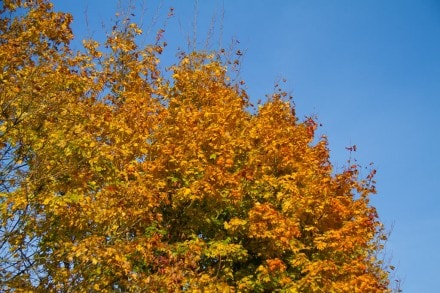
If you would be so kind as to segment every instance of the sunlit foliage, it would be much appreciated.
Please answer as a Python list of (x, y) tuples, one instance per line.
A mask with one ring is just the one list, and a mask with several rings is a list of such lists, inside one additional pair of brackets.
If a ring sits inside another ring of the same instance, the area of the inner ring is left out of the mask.
[(158, 66), (164, 42), (139, 47), (135, 38), (143, 32), (135, 23), (122, 19), (109, 34), (104, 44), (85, 39), (83, 52), (74, 52), (71, 48), (70, 14), (54, 12), (51, 3), (43, 0), (25, 1), (4, 0), (1, 5), (0, 38), (0, 281), (2, 291), (29, 292), (389, 292), (387, 267), (378, 258), (385, 236), (375, 210), (369, 203), (370, 194), (375, 193), (373, 172), (364, 179), (358, 177), (359, 166), (353, 165), (338, 173), (331, 166), (326, 139), (315, 136), (317, 124), (313, 118), (298, 120), (291, 100), (279, 88), (262, 103), (253, 108), (240, 82), (233, 81), (227, 73), (231, 68), (223, 51), (183, 53), (167, 75)]

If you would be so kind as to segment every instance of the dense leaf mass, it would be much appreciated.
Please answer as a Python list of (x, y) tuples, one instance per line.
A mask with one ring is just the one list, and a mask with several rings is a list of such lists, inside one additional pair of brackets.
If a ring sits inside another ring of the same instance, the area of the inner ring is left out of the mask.
[(228, 62), (223, 51), (182, 53), (168, 75), (157, 67), (164, 44), (159, 42), (142, 47), (135, 42), (142, 30), (135, 24), (124, 18), (112, 29), (103, 45), (91, 40), (84, 41), (84, 51), (72, 52), (69, 43), (73, 37), (70, 27), (72, 16), (54, 11), (50, 2), (42, 0), (27, 1), (5, 0), (1, 3), (0, 43), (0, 282), (2, 291), (23, 292), (389, 292), (388, 271), (378, 257), (385, 236), (375, 210), (369, 203), (369, 197), (374, 191), (373, 173), (364, 179), (358, 177), (358, 165), (350, 166), (338, 173), (331, 166), (326, 138), (315, 138), (316, 122), (311, 117), (301, 121), (296, 117), (292, 103), (283, 91), (277, 89), (263, 104), (252, 107), (242, 86), (228, 76)]

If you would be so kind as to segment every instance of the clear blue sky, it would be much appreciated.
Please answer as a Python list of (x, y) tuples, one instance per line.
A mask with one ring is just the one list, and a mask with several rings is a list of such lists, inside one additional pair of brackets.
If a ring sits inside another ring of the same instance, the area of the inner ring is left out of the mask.
[[(355, 156), (363, 166), (373, 161), (377, 169), (378, 193), (372, 202), (378, 209), (382, 221), (390, 228), (394, 226), (387, 249), (403, 282), (404, 292), (433, 292), (439, 288), (438, 278), (440, 254), (437, 248), (440, 241), (440, 160), (438, 156), (440, 136), (440, 0), (411, 0), (317, 1), (295, 0), (253, 1), (221, 0), (201, 1), (189, 0), (183, 1), (145, 1), (146, 8), (142, 10), (140, 5), (135, 11), (136, 18), (144, 14), (144, 30), (148, 31), (154, 17), (158, 14), (158, 21), (151, 27), (150, 40), (155, 36), (155, 30), (162, 25), (170, 7), (174, 8), (175, 16), (167, 22), (165, 38), (169, 44), (167, 57), (170, 64), (177, 47), (187, 48), (187, 37), (192, 38), (196, 30), (198, 48), (204, 48), (212, 20), (215, 19), (214, 32), (209, 42), (211, 49), (220, 45), (227, 47), (234, 37), (240, 41), (237, 48), (245, 52), (240, 76), (246, 81), (251, 100), (256, 101), (272, 91), (274, 82), (282, 78), (287, 78), (286, 90), (293, 93), (299, 116), (317, 114), (322, 125), (321, 132), (329, 137), (332, 163), (340, 169), (350, 155), (344, 147), (356, 144), (358, 148)], [(70, 12), (75, 16), (74, 33), (79, 38), (89, 35), (102, 40), (104, 33), (102, 22), (109, 29), (119, 1), (89, 0), (68, 1), (56, 0), (56, 9)], [(85, 21), (85, 11), (88, 17), (88, 27)], [(197, 26), (194, 30), (195, 14)]]

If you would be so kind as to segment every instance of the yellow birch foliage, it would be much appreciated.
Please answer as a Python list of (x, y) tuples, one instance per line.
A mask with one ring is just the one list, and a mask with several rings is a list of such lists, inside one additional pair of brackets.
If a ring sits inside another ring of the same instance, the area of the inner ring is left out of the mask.
[(0, 275), (2, 291), (74, 292), (390, 292), (387, 268), (377, 257), (385, 236), (375, 210), (369, 203), (370, 194), (375, 193), (373, 174), (364, 179), (358, 177), (358, 165), (350, 166), (340, 173), (335, 173), (329, 160), (329, 152), (325, 138), (315, 139), (316, 122), (312, 117), (300, 122), (287, 95), (279, 89), (257, 108), (252, 108), (245, 91), (227, 75), (228, 66), (222, 53), (193, 52), (181, 55), (169, 78), (157, 67), (164, 45), (137, 46), (136, 37), (143, 32), (126, 18), (115, 26), (102, 45), (91, 39), (84, 41), (84, 52), (74, 52), (69, 48), (71, 15), (53, 11), (49, 1), (7, 1), (1, 3), (0, 42), (0, 96), (1, 182)]

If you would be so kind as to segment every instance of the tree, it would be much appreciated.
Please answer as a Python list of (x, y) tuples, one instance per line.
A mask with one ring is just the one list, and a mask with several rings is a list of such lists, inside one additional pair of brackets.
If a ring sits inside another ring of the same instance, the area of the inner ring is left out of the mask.
[(85, 39), (83, 52), (72, 52), (69, 44), (73, 37), (70, 27), (71, 15), (53, 11), (51, 3), (45, 0), (31, 1), (6, 0), (1, 4), (0, 75), (0, 168), (1, 174), (0, 276), (3, 291), (81, 292), (171, 292), (175, 291), (238, 292), (389, 292), (388, 269), (378, 257), (386, 237), (376, 212), (369, 202), (369, 196), (375, 192), (373, 171), (364, 179), (358, 177), (360, 167), (355, 164), (338, 173), (331, 166), (326, 138), (315, 138), (317, 122), (311, 117), (301, 121), (296, 117), (293, 105), (286, 93), (279, 88), (262, 104), (252, 107), (244, 89), (227, 75), (228, 61), (223, 51), (182, 53), (169, 78), (157, 67), (165, 42), (140, 47), (135, 39), (143, 31), (134, 23), (122, 18), (114, 27), (104, 44)]

